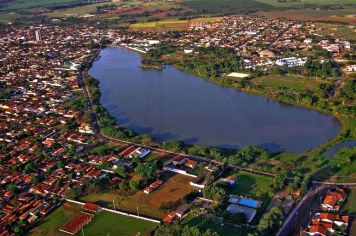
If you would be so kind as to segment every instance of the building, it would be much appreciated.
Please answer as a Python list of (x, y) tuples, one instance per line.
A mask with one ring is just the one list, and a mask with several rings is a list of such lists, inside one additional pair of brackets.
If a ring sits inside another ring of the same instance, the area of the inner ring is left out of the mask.
[(42, 35), (41, 30), (36, 30), (35, 33), (36, 41), (42, 41)]
[(259, 52), (259, 56), (263, 58), (264, 57), (270, 58), (271, 57), (275, 57), (275, 53), (269, 50), (263, 50)]

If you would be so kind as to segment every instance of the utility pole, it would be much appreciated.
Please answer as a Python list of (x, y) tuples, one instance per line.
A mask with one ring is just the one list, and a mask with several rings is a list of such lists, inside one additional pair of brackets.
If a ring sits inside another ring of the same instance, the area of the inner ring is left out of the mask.
[(85, 236), (83, 227), (82, 230), (82, 235)]
[(137, 202), (137, 214), (139, 217), (139, 207)]
[(113, 204), (115, 212), (116, 210), (116, 206), (114, 198), (113, 200)]

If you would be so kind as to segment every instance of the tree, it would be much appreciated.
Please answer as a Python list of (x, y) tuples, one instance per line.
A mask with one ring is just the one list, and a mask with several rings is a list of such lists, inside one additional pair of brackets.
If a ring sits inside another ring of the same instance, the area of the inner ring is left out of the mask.
[(9, 184), (7, 187), (7, 191), (8, 191), (13, 194), (16, 194), (18, 189), (17, 188), (14, 184)]
[(285, 170), (280, 170), (282, 171), (278, 172), (274, 178), (273, 182), (273, 186), (275, 190), (279, 190), (283, 188), (285, 185), (287, 174)]
[(134, 180), (130, 180), (129, 184), (131, 189), (131, 190), (135, 191), (139, 189), (139, 181)]
[(225, 198), (226, 194), (225, 190), (222, 188), (216, 185), (212, 185), (204, 188), (202, 192), (203, 192), (203, 197), (206, 198), (211, 199), (217, 202), (220, 202)]
[(266, 236), (275, 235), (275, 234), (281, 226), (283, 222), (283, 216), (282, 212), (279, 208), (275, 207), (274, 207), (270, 209), (270, 211), (265, 214), (260, 221), (257, 227), (258, 235), (262, 236)]
[(120, 165), (120, 167), (119, 165), (115, 171), (115, 173), (119, 174), (122, 178), (126, 179), (128, 176), (128, 170), (126, 166), (124, 165)]
[(150, 181), (156, 177), (157, 163), (158, 162), (149, 162), (145, 163), (140, 163), (135, 169), (135, 173), (139, 175), (143, 180), (146, 183), (150, 182)]

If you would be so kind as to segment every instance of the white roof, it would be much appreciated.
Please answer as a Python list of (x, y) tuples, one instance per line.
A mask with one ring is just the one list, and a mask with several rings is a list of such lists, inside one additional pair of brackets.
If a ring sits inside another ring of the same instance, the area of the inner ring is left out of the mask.
[(244, 78), (248, 77), (250, 75), (248, 74), (241, 73), (235, 72), (233, 72), (227, 75), (227, 76), (231, 77)]

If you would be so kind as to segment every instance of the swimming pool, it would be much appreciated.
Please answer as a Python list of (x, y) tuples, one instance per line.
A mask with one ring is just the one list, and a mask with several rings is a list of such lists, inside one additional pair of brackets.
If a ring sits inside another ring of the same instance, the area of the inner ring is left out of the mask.
[(240, 199), (240, 202), (239, 200), (238, 204), (243, 205), (248, 207), (257, 208), (259, 207), (259, 202), (251, 199)]

